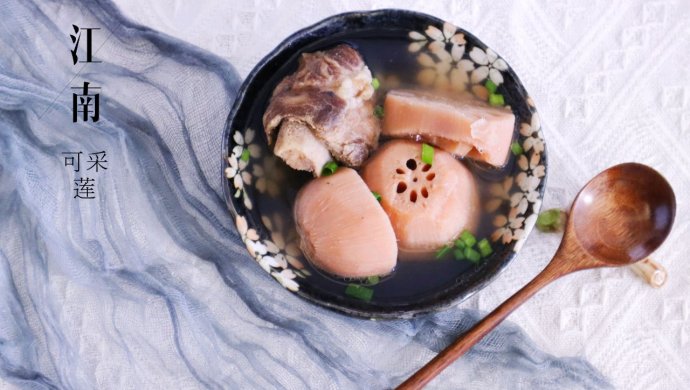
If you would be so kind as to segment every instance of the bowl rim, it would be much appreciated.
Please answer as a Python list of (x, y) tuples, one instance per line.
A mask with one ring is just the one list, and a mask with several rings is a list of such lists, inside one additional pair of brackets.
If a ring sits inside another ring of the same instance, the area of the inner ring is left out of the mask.
[[(232, 124), (245, 99), (246, 94), (263, 68), (286, 50), (300, 50), (300, 47), (314, 40), (322, 39), (322, 36), (315, 38), (308, 36), (336, 21), (357, 18), (383, 16), (390, 14), (400, 14), (426, 20), (429, 24), (442, 25), (447, 22), (437, 17), (422, 12), (393, 8), (385, 8), (374, 10), (352, 11), (335, 14), (298, 30), (280, 42), (253, 67), (242, 83), (234, 99), (232, 107), (226, 119), (221, 151), (223, 162), (228, 160), (233, 130)], [(464, 290), (456, 294), (449, 293), (446, 297), (435, 297), (408, 309), (391, 308), (374, 311), (350, 307), (318, 298), (301, 290), (289, 292), (317, 305), (339, 313), (361, 318), (390, 320), (399, 319), (408, 319), (421, 315), (445, 310), (461, 303), (483, 289), (500, 275), (515, 258), (522, 248), (512, 250), (499, 261), (493, 272), (486, 272)], [(235, 219), (240, 215), (234, 206), (230, 180), (223, 174), (226, 164), (221, 164), (220, 173), (225, 201), (232, 218)], [(544, 144), (544, 151), (540, 154), (545, 171), (538, 193), (540, 200), (543, 200), (548, 178), (548, 154)], [(523, 84), (510, 65), (507, 71), (515, 81), (516, 85), (522, 88), (525, 99), (529, 96)], [(459, 27), (466, 36), (488, 48), (486, 44), (471, 33)], [(538, 207), (534, 207), (532, 215), (538, 215), (542, 207), (541, 201)], [(524, 240), (528, 239), (534, 228), (534, 224), (525, 234)], [(542, 125), (541, 138), (546, 144)], [(305, 39), (309, 42), (299, 42)], [(533, 114), (537, 113), (536, 107)]]

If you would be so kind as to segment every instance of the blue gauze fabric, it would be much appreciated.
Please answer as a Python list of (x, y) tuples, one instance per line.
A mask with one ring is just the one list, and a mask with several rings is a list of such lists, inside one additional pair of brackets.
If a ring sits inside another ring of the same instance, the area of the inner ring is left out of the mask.
[[(406, 321), (371, 321), (354, 319), (313, 306), (286, 291), (250, 259), (239, 240), (222, 196), (222, 133), (240, 79), (230, 65), (209, 53), (128, 21), (108, 2), (95, 2), (7, 0), (0, 5), (0, 283), (0, 387), (81, 389), (310, 388), (314, 389), (387, 388), (395, 386), (481, 317), (479, 312), (455, 309)], [(504, 389), (609, 388), (602, 375), (582, 359), (553, 357), (537, 349), (519, 328), (508, 323), (501, 326), (433, 382), (431, 388)], [(86, 81), (101, 87), (100, 122), (72, 123), (71, 88)], [(71, 25), (102, 28), (94, 33), (95, 64), (71, 64)], [(96, 200), (73, 200), (75, 177), (95, 177)], [(86, 153), (107, 151), (108, 170), (86, 171)], [(83, 152), (80, 173), (64, 166), (63, 152)]]

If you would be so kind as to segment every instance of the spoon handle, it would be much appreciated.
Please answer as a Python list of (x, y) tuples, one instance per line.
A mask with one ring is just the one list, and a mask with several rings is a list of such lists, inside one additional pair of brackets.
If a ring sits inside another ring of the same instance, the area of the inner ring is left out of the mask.
[(665, 284), (668, 277), (668, 274), (665, 268), (660, 264), (650, 258), (648, 258), (633, 264), (630, 267), (634, 272), (654, 288), (660, 288)]
[(543, 287), (562, 275), (556, 268), (549, 265), (544, 270), (525, 286), (461, 336), (408, 379), (396, 388), (400, 390), (412, 390), (420, 389), (471, 348), (499, 324), (513, 311)]

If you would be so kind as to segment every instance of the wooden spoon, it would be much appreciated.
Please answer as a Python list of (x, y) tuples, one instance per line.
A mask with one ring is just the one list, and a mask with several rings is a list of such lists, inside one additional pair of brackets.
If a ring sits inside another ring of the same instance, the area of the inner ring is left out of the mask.
[(609, 168), (597, 175), (581, 190), (573, 203), (561, 244), (552, 260), (543, 271), (525, 286), (464, 334), (398, 387), (398, 389), (420, 389), (478, 342), (520, 305), (549, 283), (564, 275), (580, 270), (603, 267), (628, 265), (645, 258), (663, 243), (670, 231), (674, 220), (676, 205), (674, 193), (668, 182), (656, 171), (645, 165), (634, 163), (626, 163)]

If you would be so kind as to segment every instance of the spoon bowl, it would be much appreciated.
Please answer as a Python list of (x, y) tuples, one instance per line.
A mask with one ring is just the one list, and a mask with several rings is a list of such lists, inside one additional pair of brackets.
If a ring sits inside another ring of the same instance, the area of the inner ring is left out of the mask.
[(562, 276), (580, 270), (603, 267), (628, 265), (644, 259), (661, 245), (670, 232), (675, 216), (676, 205), (674, 192), (668, 182), (654, 169), (638, 163), (626, 163), (609, 168), (590, 180), (578, 194), (573, 204), (561, 244), (554, 257), (544, 270), (525, 286), (464, 334), (397, 388), (400, 389), (420, 389), (444, 369), (467, 351), (506, 318), (509, 314), (543, 287)]
[(671, 229), (675, 215), (675, 196), (669, 183), (657, 172), (648, 166), (636, 163), (625, 163), (605, 170), (590, 181), (579, 193), (572, 207), (568, 230), (573, 231), (583, 250), (592, 257), (613, 266), (626, 265), (643, 259), (659, 247), (668, 235)]

